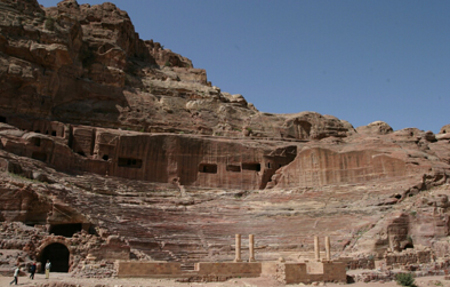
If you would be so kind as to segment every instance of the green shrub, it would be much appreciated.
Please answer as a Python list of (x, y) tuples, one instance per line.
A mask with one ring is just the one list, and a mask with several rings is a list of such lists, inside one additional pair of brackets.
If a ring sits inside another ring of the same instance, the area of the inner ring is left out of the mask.
[(399, 273), (395, 275), (395, 280), (397, 283), (399, 285), (407, 287), (417, 287), (414, 282), (415, 281), (411, 273)]

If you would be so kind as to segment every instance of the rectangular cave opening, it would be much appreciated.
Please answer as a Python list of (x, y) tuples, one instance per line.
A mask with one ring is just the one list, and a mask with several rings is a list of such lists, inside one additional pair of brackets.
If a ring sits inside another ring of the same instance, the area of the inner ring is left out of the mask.
[(45, 162), (47, 159), (47, 154), (42, 152), (33, 152), (31, 157), (33, 158), (31, 159), (34, 159)]
[(226, 171), (237, 172), (241, 172), (241, 166), (239, 165), (227, 165), (226, 167)]
[(141, 168), (142, 166), (142, 161), (141, 159), (129, 158), (119, 158), (118, 161), (118, 166), (120, 167), (137, 168)]
[(203, 163), (199, 165), (199, 172), (205, 173), (209, 173), (216, 174), (217, 172), (217, 164), (209, 164)]
[(260, 171), (261, 170), (261, 166), (260, 163), (242, 163), (242, 168), (243, 170), (247, 170)]
[(74, 233), (81, 232), (82, 228), (82, 223), (72, 223), (70, 224), (54, 224), (50, 225), (49, 232), (51, 234), (63, 236), (68, 238), (73, 237)]

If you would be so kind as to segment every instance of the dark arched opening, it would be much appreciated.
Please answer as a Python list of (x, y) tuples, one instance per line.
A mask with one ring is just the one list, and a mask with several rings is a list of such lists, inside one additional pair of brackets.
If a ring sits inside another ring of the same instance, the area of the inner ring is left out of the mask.
[(409, 243), (408, 243), (405, 245), (403, 249), (405, 250), (406, 249), (413, 249), (414, 247), (413, 243), (411, 242)]
[[(47, 246), (43, 251), (41, 255), (41, 263), (43, 267), (44, 267), (48, 259), (51, 263), (51, 272), (69, 272), (69, 258), (70, 254), (68, 249), (65, 245), (58, 243), (54, 243)], [(44, 268), (42, 268), (41, 272), (44, 272)]]

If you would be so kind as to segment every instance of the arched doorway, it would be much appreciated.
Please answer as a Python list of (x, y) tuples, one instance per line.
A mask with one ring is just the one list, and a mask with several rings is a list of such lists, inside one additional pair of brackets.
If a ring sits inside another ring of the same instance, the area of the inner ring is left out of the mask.
[(51, 272), (69, 272), (69, 261), (70, 253), (68, 249), (64, 244), (58, 243), (52, 243), (44, 248), (41, 255), (40, 261), (42, 265), (43, 269), (48, 259), (51, 263)]

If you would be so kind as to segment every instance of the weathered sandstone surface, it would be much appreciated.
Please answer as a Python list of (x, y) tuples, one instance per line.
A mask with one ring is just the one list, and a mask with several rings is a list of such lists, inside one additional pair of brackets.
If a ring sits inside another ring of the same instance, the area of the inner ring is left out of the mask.
[[(118, 259), (137, 259), (179, 261), (188, 265), (199, 261), (231, 261), (234, 257), (234, 234), (256, 234), (256, 260), (274, 260), (280, 257), (293, 261), (311, 258), (314, 236), (331, 236), (334, 258), (354, 256), (365, 258), (385, 259), (391, 263), (415, 263), (411, 258), (426, 258), (431, 261), (449, 254), (450, 125), (444, 126), (438, 134), (413, 128), (395, 131), (386, 123), (379, 121), (355, 129), (350, 123), (332, 116), (309, 112), (293, 114), (272, 114), (260, 112), (241, 95), (231, 95), (210, 84), (204, 70), (195, 68), (190, 60), (164, 48), (158, 42), (140, 40), (126, 12), (109, 3), (93, 6), (70, 0), (62, 1), (55, 7), (44, 9), (34, 0), (3, 0), (0, 4), (0, 219), (3, 223), (0, 241), (0, 265), (7, 269), (17, 262), (25, 266), (32, 260), (61, 262), (65, 269), (87, 275), (89, 264), (102, 261), (103, 275), (113, 276), (111, 261)], [(418, 249), (416, 257), (399, 252)], [(55, 257), (54, 253), (65, 253), (64, 258)], [(243, 259), (247, 252), (244, 238)]]

